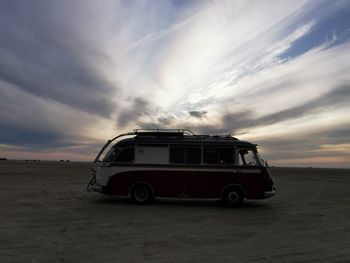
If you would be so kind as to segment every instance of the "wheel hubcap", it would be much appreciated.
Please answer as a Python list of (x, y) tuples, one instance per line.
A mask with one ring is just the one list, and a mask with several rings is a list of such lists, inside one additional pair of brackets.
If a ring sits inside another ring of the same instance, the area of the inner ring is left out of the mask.
[(147, 200), (149, 196), (149, 192), (146, 188), (142, 187), (143, 188), (138, 188), (135, 192), (135, 199), (140, 202), (145, 201)]
[(231, 202), (235, 202), (239, 200), (239, 195), (235, 192), (229, 192), (227, 196), (227, 199)]

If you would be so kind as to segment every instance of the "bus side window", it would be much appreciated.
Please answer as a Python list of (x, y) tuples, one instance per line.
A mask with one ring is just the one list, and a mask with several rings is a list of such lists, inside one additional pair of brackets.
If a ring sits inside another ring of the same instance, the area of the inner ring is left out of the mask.
[(234, 152), (232, 148), (217, 148), (215, 149), (205, 149), (204, 152), (204, 163), (206, 164), (210, 164), (229, 165), (233, 165), (234, 161)]
[(239, 165), (250, 166), (258, 166), (259, 164), (253, 151), (251, 150), (239, 150)]
[(201, 160), (201, 149), (199, 148), (185, 148), (175, 147), (170, 149), (170, 163), (181, 164), (185, 164), (183, 163), (190, 164), (200, 164)]
[(170, 148), (170, 153), (169, 160), (170, 158), (170, 163), (181, 164), (185, 163), (185, 149), (183, 148)]
[(125, 148), (121, 150), (117, 157), (116, 156), (115, 162), (133, 162), (134, 160), (134, 147), (128, 147), (130, 148)]
[(233, 149), (227, 148), (228, 149), (222, 148), (224, 149), (220, 149), (219, 159), (220, 159), (219, 163), (225, 165), (232, 165), (234, 162), (233, 158), (234, 154), (234, 153)]
[(203, 162), (206, 164), (218, 164), (219, 162), (219, 154), (217, 149), (205, 149), (203, 154), (204, 158)]
[(199, 148), (187, 148), (186, 151), (186, 163), (189, 164), (200, 164), (201, 162), (201, 149)]

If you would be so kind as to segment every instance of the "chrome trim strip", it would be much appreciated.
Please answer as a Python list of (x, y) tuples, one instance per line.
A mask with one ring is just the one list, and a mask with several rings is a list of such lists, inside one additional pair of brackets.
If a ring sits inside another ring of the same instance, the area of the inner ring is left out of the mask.
[(248, 169), (250, 170), (246, 169), (248, 170), (244, 169), (240, 169), (236, 171), (239, 173), (261, 173), (261, 169), (256, 170), (258, 169)]
[(264, 198), (268, 198), (274, 196), (276, 193), (276, 191), (274, 190), (270, 191), (268, 191), (264, 192)]
[(243, 169), (221, 168), (212, 167), (214, 168), (206, 167), (191, 167), (185, 168), (187, 167), (165, 166), (161, 167), (143, 166), (111, 166), (110, 169), (111, 169), (111, 173), (119, 172), (134, 171), (147, 171), (151, 170), (162, 171), (186, 171), (207, 172), (222, 172), (243, 173), (257, 173), (255, 174), (261, 173), (261, 169), (251, 169), (247, 170)]

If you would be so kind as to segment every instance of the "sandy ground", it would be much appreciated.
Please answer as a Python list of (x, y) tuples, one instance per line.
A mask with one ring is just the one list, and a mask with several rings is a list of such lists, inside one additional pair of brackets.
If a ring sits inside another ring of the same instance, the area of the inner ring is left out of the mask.
[(350, 262), (350, 171), (331, 169), (300, 169), (274, 168), (273, 173), (279, 194), (270, 199), (259, 201), (247, 201), (243, 207), (234, 209), (221, 206), (217, 202), (201, 201), (176, 201), (160, 200), (151, 205), (143, 206), (134, 205), (127, 200), (86, 192), (85, 188), (90, 177), (89, 164), (77, 163), (0, 161), (0, 190), (0, 262), (174, 262)]

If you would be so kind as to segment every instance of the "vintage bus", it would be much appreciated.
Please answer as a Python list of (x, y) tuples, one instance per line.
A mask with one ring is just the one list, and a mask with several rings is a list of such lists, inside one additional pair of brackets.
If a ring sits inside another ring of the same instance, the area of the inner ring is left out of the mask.
[[(262, 160), (258, 153), (256, 144), (240, 140), (229, 135), (223, 136), (197, 135), (186, 129), (138, 129), (133, 132), (121, 134), (106, 143), (97, 156), (94, 161), (97, 165), (97, 169), (93, 168), (93, 176), (88, 185), (88, 191), (96, 191), (101, 193), (122, 196), (127, 196), (137, 204), (146, 204), (158, 197), (173, 198), (220, 199), (229, 206), (240, 206), (245, 199), (263, 199), (275, 195), (275, 187), (267, 163)], [(110, 148), (100, 162), (100, 157), (109, 146)], [(113, 140), (117, 142), (112, 145)]]

